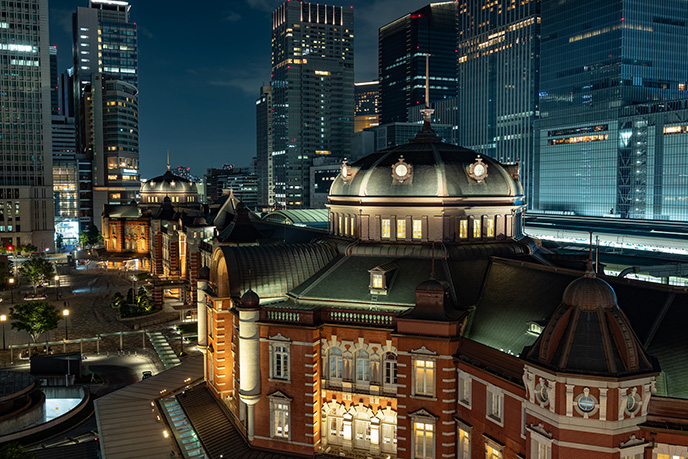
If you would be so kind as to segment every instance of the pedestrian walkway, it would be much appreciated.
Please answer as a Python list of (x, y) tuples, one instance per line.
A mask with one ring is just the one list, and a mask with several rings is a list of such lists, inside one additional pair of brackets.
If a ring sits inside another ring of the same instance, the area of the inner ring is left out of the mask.
[(175, 396), (174, 395), (165, 398), (161, 400), (161, 404), (170, 426), (171, 426), (178, 445), (179, 445), (185, 458), (206, 459), (207, 457), (195, 432)]
[(181, 363), (179, 358), (161, 332), (146, 332), (147, 335), (153, 347), (160, 358), (166, 370), (176, 366)]

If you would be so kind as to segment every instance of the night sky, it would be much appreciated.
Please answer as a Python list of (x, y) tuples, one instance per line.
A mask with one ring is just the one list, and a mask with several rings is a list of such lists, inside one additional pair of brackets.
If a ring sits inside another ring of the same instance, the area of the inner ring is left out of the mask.
[[(283, 1), (275, 0), (217, 0), (200, 2), (173, 0), (130, 0), (132, 21), (137, 23), (139, 43), (140, 164), (142, 178), (149, 178), (165, 172), (166, 150), (170, 150), (172, 166), (183, 165), (191, 168), (194, 175), (202, 175), (206, 169), (228, 163), (240, 166), (248, 165), (255, 154), (255, 103), (261, 84), (269, 82), (270, 72), (271, 12)], [(355, 62), (356, 82), (377, 79), (377, 32), (379, 27), (405, 14), (429, 4), (427, 0), (351, 0), (338, 6), (354, 5), (355, 29)], [(71, 16), (78, 6), (87, 6), (89, 0), (50, 0), (50, 43), (58, 46), (58, 67), (60, 72), (71, 66)]]

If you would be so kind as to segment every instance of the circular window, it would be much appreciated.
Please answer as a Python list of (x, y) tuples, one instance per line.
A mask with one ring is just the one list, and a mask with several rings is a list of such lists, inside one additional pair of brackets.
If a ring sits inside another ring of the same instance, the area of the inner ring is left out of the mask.
[(546, 403), (548, 402), (548, 398), (547, 387), (543, 386), (541, 386), (538, 392), (538, 397), (542, 403)]
[(639, 395), (636, 392), (629, 394), (626, 404), (626, 411), (631, 414), (636, 413), (639, 409), (641, 404), (641, 400)]
[(595, 401), (592, 397), (588, 396), (581, 396), (578, 401), (578, 406), (580, 410), (587, 413), (592, 411), (595, 407)]

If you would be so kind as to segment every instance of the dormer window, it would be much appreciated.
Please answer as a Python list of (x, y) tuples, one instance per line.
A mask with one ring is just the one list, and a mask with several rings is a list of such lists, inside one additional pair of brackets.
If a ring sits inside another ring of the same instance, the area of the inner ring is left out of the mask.
[(544, 326), (536, 322), (529, 322), (528, 325), (528, 333), (531, 334), (538, 336), (543, 332)]
[(369, 270), (370, 276), (370, 284), (369, 286), (371, 294), (381, 294), (386, 295), (389, 288), (390, 287), (393, 274), (397, 267), (396, 263), (386, 263), (388, 264), (381, 265)]

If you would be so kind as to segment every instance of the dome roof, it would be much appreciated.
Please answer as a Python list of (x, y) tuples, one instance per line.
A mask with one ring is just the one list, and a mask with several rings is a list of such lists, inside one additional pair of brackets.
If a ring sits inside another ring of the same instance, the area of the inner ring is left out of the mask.
[(589, 269), (585, 276), (572, 281), (564, 291), (562, 302), (553, 314), (544, 330), (533, 346), (525, 350), (526, 359), (534, 363), (562, 372), (616, 377), (633, 374), (655, 372), (655, 362), (647, 354), (631, 327), (627, 318), (618, 306), (615, 292), (608, 283), (599, 278)]
[(240, 302), (241, 302), (241, 307), (246, 308), (253, 308), (258, 307), (260, 303), (260, 299), (257, 293), (250, 289), (242, 295)]
[(518, 167), (501, 164), (497, 161), (460, 146), (444, 143), (426, 125), (416, 138), (406, 144), (385, 149), (367, 156), (353, 163), (334, 180), (330, 192), (330, 197), (448, 197), (462, 196), (515, 198), (516, 204), (523, 203), (523, 187), (512, 175), (516, 175)]
[(178, 193), (189, 192), (195, 194), (197, 193), (197, 188), (195, 183), (185, 178), (176, 176), (169, 170), (162, 175), (151, 179), (141, 185), (141, 193)]
[(615, 292), (607, 282), (590, 274), (586, 274), (586, 276), (575, 280), (568, 285), (564, 292), (562, 302), (567, 305), (580, 308), (587, 311), (593, 311), (599, 308), (607, 309), (617, 307), (617, 300)]
[(193, 221), (193, 226), (205, 226), (207, 225), (207, 221), (206, 220), (203, 216), (198, 216), (200, 217), (196, 217)]

